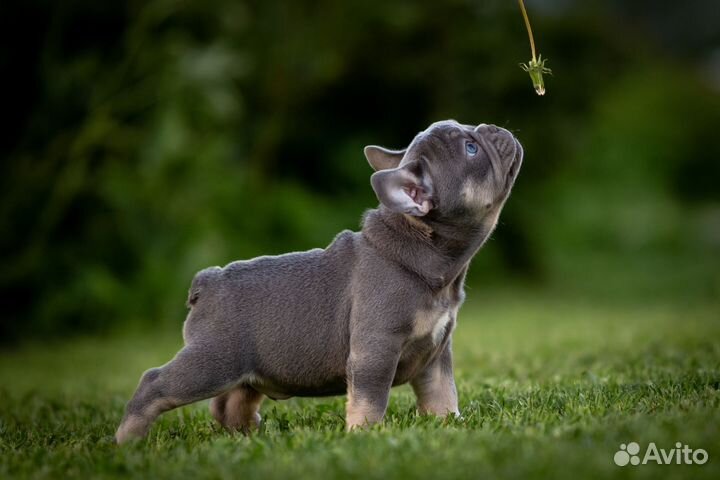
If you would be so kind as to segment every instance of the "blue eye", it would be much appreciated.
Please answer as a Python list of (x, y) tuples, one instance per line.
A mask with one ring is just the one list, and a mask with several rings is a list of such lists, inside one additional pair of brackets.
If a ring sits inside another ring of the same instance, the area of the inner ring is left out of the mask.
[(467, 153), (471, 155), (475, 155), (478, 151), (478, 145), (472, 142), (468, 142), (467, 144), (466, 142), (466, 149)]

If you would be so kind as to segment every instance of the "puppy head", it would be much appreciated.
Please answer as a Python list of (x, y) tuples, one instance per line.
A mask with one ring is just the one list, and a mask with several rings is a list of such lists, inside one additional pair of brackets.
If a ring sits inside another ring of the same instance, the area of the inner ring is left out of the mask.
[(371, 184), (380, 202), (390, 210), (439, 222), (474, 223), (491, 214), (497, 214), (507, 198), (521, 166), (523, 155), (523, 148), (509, 131), (493, 125), (481, 124), (477, 126), (463, 125), (451, 120), (434, 123), (417, 135), (407, 148), (400, 150), (390, 150), (376, 146), (365, 146), (365, 155), (375, 172), (371, 178)]

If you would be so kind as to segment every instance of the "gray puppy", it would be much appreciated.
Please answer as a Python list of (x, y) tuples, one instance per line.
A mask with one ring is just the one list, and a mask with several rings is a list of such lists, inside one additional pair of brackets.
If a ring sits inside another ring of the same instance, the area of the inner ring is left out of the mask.
[(342, 231), (327, 248), (234, 262), (222, 268), (214, 267), (199, 271), (191, 284), (188, 301), (189, 312), (183, 330), (185, 345), (169, 363), (145, 372), (116, 433), (117, 442), (144, 436), (158, 415), (171, 409), (214, 396), (209, 407), (214, 417), (226, 428), (246, 432), (260, 426), (259, 406), (264, 396), (279, 400), (295, 396), (326, 396), (347, 393), (346, 421), (348, 429), (381, 421), (385, 413), (391, 387), (410, 382), (416, 394), (419, 412), (438, 415), (459, 414), (452, 362), (451, 337), (459, 308), (464, 300), (464, 281), (469, 262), (492, 232), (521, 165), (524, 150), (509, 131), (490, 125), (470, 126), (443, 120), (420, 132), (405, 150), (394, 151), (375, 146), (365, 147), (365, 155), (375, 171), (370, 180), (381, 205), (365, 213), (361, 232)]

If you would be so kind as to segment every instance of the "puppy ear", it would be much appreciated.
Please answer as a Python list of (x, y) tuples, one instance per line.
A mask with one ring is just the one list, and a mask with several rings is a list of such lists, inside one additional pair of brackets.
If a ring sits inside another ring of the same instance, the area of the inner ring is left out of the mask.
[(424, 216), (433, 208), (432, 197), (432, 187), (427, 176), (423, 175), (417, 162), (411, 162), (401, 167), (381, 170), (371, 175), (371, 183), (378, 199), (384, 206), (393, 211), (418, 216)]
[(376, 171), (395, 168), (398, 166), (404, 155), (407, 149), (397, 150), (392, 150), (373, 145), (369, 145), (364, 148), (364, 153), (371, 167)]

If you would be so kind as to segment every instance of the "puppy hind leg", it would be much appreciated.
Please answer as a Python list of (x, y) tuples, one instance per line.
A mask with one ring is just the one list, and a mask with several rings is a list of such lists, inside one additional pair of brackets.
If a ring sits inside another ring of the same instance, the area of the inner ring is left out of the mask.
[(116, 442), (122, 443), (132, 438), (144, 437), (153, 421), (161, 414), (174, 408), (218, 395), (226, 388), (229, 382), (226, 374), (228, 370), (222, 359), (209, 356), (206, 351), (185, 347), (176, 356), (173, 360), (161, 367), (148, 370), (142, 377), (138, 387), (127, 405), (124, 417), (116, 432)]
[(211, 412), (218, 422), (225, 428), (231, 431), (240, 431), (245, 434), (258, 429), (261, 423), (261, 418), (259, 414), (259, 408), (264, 398), (263, 394), (248, 386), (240, 386), (213, 399), (210, 406)]
[(229, 394), (226, 392), (211, 399), (209, 406), (210, 412), (211, 414), (220, 425), (224, 426), (225, 422), (225, 410)]

